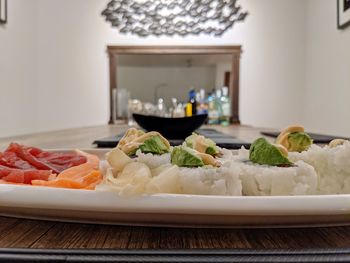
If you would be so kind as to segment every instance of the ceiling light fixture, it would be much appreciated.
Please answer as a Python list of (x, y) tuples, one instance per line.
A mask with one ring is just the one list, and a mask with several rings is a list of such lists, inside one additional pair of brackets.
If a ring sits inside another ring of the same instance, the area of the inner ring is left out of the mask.
[(137, 0), (111, 0), (102, 14), (111, 25), (119, 30), (119, 32), (124, 34), (129, 33), (145, 37), (152, 35), (158, 36), (163, 35), (171, 36), (176, 35), (184, 36), (189, 35), (198, 35), (203, 33), (216, 36), (220, 36), (233, 26), (237, 22), (244, 21), (248, 13), (238, 5), (236, 0), (147, 0), (143, 1)]

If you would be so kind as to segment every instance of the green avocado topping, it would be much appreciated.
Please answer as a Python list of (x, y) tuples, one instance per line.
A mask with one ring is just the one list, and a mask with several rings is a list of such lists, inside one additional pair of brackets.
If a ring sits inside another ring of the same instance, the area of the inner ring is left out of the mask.
[(185, 142), (186, 146), (187, 146), (191, 148), (193, 148), (193, 142), (198, 135), (199, 137), (199, 135), (195, 133), (191, 133), (193, 134), (189, 136), (185, 139)]
[(293, 163), (289, 161), (287, 157), (285, 157), (277, 147), (270, 143), (264, 138), (260, 138), (255, 141), (252, 144), (250, 148), (249, 155), (249, 159), (251, 162), (263, 165), (278, 166), (291, 166)]
[(215, 147), (208, 146), (208, 148), (207, 148), (205, 153), (210, 155), (214, 156), (218, 154), (217, 148)]
[(214, 156), (219, 154), (219, 150), (214, 141), (208, 138), (205, 138), (205, 141), (208, 146), (207, 150), (206, 148), (206, 153), (211, 155)]
[(173, 148), (173, 150), (171, 154), (171, 163), (178, 166), (183, 167), (197, 167), (204, 166), (202, 159), (198, 156), (194, 150), (188, 147), (184, 146), (178, 146)]
[(194, 147), (194, 143), (199, 137), (200, 136), (203, 138), (204, 138), (204, 144), (206, 147), (204, 153), (214, 156), (218, 155), (219, 153), (218, 147), (217, 147), (215, 142), (212, 140), (203, 136), (199, 135), (195, 133), (191, 134), (193, 135), (188, 136), (185, 140), (185, 145), (188, 147), (192, 148)]
[(288, 135), (288, 139), (289, 145), (288, 150), (292, 152), (301, 152), (307, 150), (313, 142), (313, 141), (309, 135), (307, 133), (303, 132), (293, 132)]
[(170, 149), (167, 146), (163, 141), (160, 136), (156, 135), (151, 137), (145, 141), (144, 142), (139, 148), (143, 153), (150, 153), (154, 154), (159, 155), (166, 153), (168, 153)]
[(137, 148), (127, 154), (130, 158), (131, 157), (135, 156), (137, 151), (139, 148)]

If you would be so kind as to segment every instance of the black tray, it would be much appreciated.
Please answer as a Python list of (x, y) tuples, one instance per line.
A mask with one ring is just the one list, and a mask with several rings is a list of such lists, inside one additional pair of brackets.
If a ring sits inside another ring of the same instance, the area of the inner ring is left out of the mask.
[[(342, 139), (349, 140), (349, 138), (341, 137), (337, 136), (320, 134), (312, 133), (308, 133), (313, 140), (314, 143), (323, 143), (327, 144), (331, 141), (335, 139)], [(261, 134), (272, 137), (277, 137), (280, 133), (281, 132), (276, 132), (262, 131)]]
[(53, 250), (39, 249), (0, 249), (0, 262), (4, 262), (15, 263), (19, 262), (23, 263), (28, 262), (76, 262), (74, 263), (87, 262), (168, 262), (172, 263), (193, 262), (350, 262), (350, 249), (305, 249), (295, 250), (291, 249), (277, 250), (231, 249), (233, 250), (214, 250), (210, 249), (202, 250), (100, 250), (88, 249), (82, 250), (76, 249), (70, 250), (66, 249), (62, 250), (57, 249)]
[[(239, 139), (238, 139), (233, 136), (227, 135), (218, 131), (214, 129), (199, 129), (195, 132), (202, 135), (215, 141), (218, 146), (221, 147), (229, 149), (238, 149), (242, 147), (243, 146), (247, 148), (251, 147), (250, 146), (250, 143), (248, 143)], [(93, 144), (95, 144), (100, 148), (113, 148), (117, 145), (119, 141), (123, 136), (125, 134), (119, 134), (119, 135), (106, 138), (100, 139), (94, 141)], [(179, 139), (170, 139), (169, 141), (171, 145), (175, 146), (179, 145), (183, 143), (183, 140)]]

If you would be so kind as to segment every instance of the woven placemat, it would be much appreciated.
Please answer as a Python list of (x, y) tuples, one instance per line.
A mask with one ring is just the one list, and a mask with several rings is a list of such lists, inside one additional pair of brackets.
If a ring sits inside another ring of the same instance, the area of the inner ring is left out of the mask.
[(313, 250), (309, 249), (293, 250), (253, 250), (249, 249), (217, 250), (122, 250), (96, 250), (92, 249), (78, 250), (60, 250), (30, 249), (0, 249), (0, 262), (70, 262), (83, 263), (90, 262), (174, 262), (178, 263), (187, 262), (350, 262), (350, 249), (331, 249)]

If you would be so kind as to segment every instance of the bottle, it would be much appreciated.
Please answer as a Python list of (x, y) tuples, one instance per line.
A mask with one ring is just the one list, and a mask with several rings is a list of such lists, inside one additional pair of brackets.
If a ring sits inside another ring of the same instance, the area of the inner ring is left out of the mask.
[(194, 89), (191, 89), (189, 92), (189, 100), (186, 106), (186, 116), (188, 116), (189, 117), (197, 114), (197, 108), (196, 93)]
[(218, 124), (219, 122), (219, 113), (217, 103), (217, 99), (216, 94), (214, 89), (213, 91), (208, 97), (208, 124)]
[(201, 89), (199, 93), (197, 93), (198, 96), (197, 103), (198, 101), (197, 114), (207, 114), (208, 112), (208, 106), (206, 102), (205, 94), (205, 90), (203, 89)]
[(218, 112), (218, 124), (220, 124), (220, 121), (222, 117), (222, 107), (221, 103), (222, 91), (221, 89), (217, 89), (216, 92), (216, 101), (215, 105)]
[(179, 118), (187, 116), (186, 115), (184, 109), (184, 107), (182, 103), (178, 103), (176, 106), (176, 108), (174, 109), (173, 116), (171, 117), (175, 118)]
[(186, 105), (185, 109), (185, 113), (186, 117), (191, 117), (192, 115), (192, 105), (189, 101)]
[(161, 117), (164, 117), (166, 113), (166, 108), (163, 98), (159, 98), (158, 100), (157, 109), (157, 115)]
[(201, 99), (200, 97), (200, 93), (198, 92), (196, 92), (196, 112), (197, 114), (201, 114), (200, 103)]
[(206, 103), (208, 107), (207, 109), (208, 113), (208, 117), (206, 121), (206, 124), (211, 124), (210, 121), (210, 120), (214, 119), (212, 117), (212, 103), (213, 99), (212, 92), (209, 92), (206, 100)]
[(228, 87), (223, 87), (222, 90), (222, 95), (220, 99), (221, 102), (222, 116), (220, 120), (220, 124), (224, 126), (228, 126), (230, 124), (231, 114), (231, 106), (230, 99), (228, 95)]

